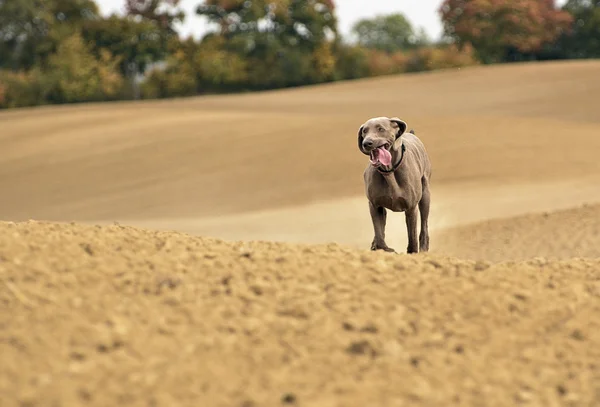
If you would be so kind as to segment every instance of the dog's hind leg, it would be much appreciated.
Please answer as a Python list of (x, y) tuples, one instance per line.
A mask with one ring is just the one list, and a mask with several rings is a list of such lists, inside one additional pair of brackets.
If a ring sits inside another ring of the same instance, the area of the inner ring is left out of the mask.
[(370, 213), (372, 220), (374, 231), (374, 239), (372, 243), (371, 250), (383, 250), (387, 252), (394, 252), (394, 249), (389, 248), (385, 242), (385, 234), (386, 220), (387, 214), (385, 208), (381, 207), (375, 207), (374, 203), (369, 202)]
[(421, 221), (421, 229), (419, 237), (419, 241), (420, 251), (425, 252), (429, 252), (429, 242), (428, 221), (430, 209), (430, 195), (429, 184), (426, 178), (423, 176), (422, 183), (422, 187), (423, 187), (421, 200), (419, 202), (419, 209)]

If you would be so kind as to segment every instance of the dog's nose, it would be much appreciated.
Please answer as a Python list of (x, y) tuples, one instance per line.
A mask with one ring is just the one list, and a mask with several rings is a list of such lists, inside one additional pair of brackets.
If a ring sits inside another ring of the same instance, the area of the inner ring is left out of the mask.
[(371, 140), (365, 139), (362, 144), (364, 149), (371, 149), (373, 146), (373, 141)]

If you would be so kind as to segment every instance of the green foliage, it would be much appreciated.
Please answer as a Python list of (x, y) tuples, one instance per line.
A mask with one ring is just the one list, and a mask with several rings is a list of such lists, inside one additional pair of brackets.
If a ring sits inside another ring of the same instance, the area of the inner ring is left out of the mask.
[(170, 41), (168, 52), (168, 56), (163, 66), (154, 68), (142, 85), (142, 94), (144, 98), (160, 98), (190, 96), (199, 93), (199, 83), (197, 71), (194, 65), (195, 57), (198, 52), (198, 45), (192, 40), (182, 41)]
[(120, 70), (122, 75), (129, 76), (133, 73), (143, 73), (148, 65), (164, 58), (167, 54), (162, 31), (156, 22), (145, 20), (138, 21), (128, 16), (122, 17), (113, 15), (105, 19), (97, 19), (85, 23), (82, 28), (82, 34), (86, 42), (90, 43), (96, 57), (100, 57), (102, 50), (106, 49), (113, 55), (121, 59)]
[(0, 67), (16, 70), (29, 69), (35, 66), (43, 66), (47, 60), (48, 56), (56, 50), (60, 42), (74, 31), (84, 22), (98, 17), (98, 9), (96, 3), (92, 0), (5, 0), (0, 2)]
[(166, 70), (154, 70), (150, 75), (148, 79), (142, 86), (142, 91), (145, 98), (162, 98), (188, 96), (197, 94), (197, 81), (195, 73), (192, 66), (186, 62), (180, 64), (175, 62), (182, 57), (178, 55), (173, 57), (173, 63), (169, 65)]
[(49, 76), (53, 85), (50, 94), (53, 101), (58, 103), (67, 102), (78, 102), (109, 99), (115, 98), (119, 93), (123, 84), (122, 78), (118, 73), (117, 67), (118, 61), (113, 58), (108, 51), (102, 52), (100, 59), (96, 59), (79, 34), (74, 34), (63, 41), (59, 46), (57, 52), (49, 57)]
[(39, 70), (35, 69), (28, 72), (0, 71), (0, 108), (11, 108), (33, 106), (45, 104), (46, 100), (48, 84), (44, 77)]
[(182, 22), (185, 16), (182, 10), (178, 8), (179, 0), (125, 0), (125, 6), (128, 15), (140, 17), (144, 20), (154, 22), (169, 36), (176, 36), (176, 32), (174, 26), (177, 22)]
[(362, 47), (345, 45), (340, 43), (334, 45), (334, 53), (337, 57), (334, 70), (336, 80), (346, 80), (362, 78), (369, 76), (369, 56), (367, 50)]
[(36, 61), (36, 53), (37, 41), (44, 36), (43, 32), (46, 26), (45, 21), (40, 19), (40, 11), (41, 1), (31, 0), (18, 0), (14, 1), (4, 1), (0, 2), (0, 66), (6, 68), (17, 69), (31, 67)]
[(198, 80), (201, 90), (215, 92), (221, 90), (225, 91), (243, 87), (248, 80), (248, 62), (242, 56), (235, 52), (230, 51), (226, 46), (226, 41), (224, 37), (219, 35), (215, 35), (206, 38), (202, 41), (193, 57), (194, 59), (193, 64), (198, 76)]
[(312, 71), (311, 69), (312, 81), (315, 83), (327, 82), (335, 79), (336, 58), (332, 44), (328, 42), (323, 42), (312, 52), (311, 57)]
[(288, 40), (291, 45), (297, 45), (302, 48), (314, 50), (318, 48), (327, 41), (327, 33), (335, 35), (337, 31), (337, 22), (334, 12), (334, 6), (332, 1), (310, 0), (290, 0), (288, 3), (287, 13), (285, 8), (276, 9), (274, 21), (275, 25), (281, 28), (279, 33), (288, 37)]
[(360, 45), (367, 48), (374, 49), (391, 53), (399, 51), (417, 48), (426, 45), (428, 41), (426, 34), (422, 30), (416, 33), (408, 20), (401, 14), (381, 15), (371, 19), (362, 19), (353, 26), (352, 31), (357, 38)]
[(482, 61), (488, 63), (499, 62), (505, 59), (507, 49), (513, 48), (523, 53), (540, 51), (545, 44), (553, 43), (563, 32), (567, 31), (573, 19), (569, 13), (555, 8), (554, 0), (445, 0), (440, 8), (445, 34), (461, 46), (468, 43), (473, 45)]
[(121, 95), (123, 84), (123, 77), (119, 74), (117, 66), (120, 60), (114, 58), (108, 51), (103, 50), (98, 59), (94, 57), (89, 48), (83, 41), (80, 35), (76, 33), (65, 39), (60, 43), (56, 52), (48, 57), (47, 69), (34, 68), (28, 71), (15, 72), (11, 71), (0, 71), (0, 108), (32, 106), (50, 103), (65, 103), (116, 99)]
[(600, 58), (600, 0), (569, 0), (566, 4), (563, 9), (572, 15), (574, 19), (573, 27), (571, 32), (564, 35), (559, 44), (560, 49), (564, 51), (564, 56), (568, 58)]
[[(333, 2), (324, 0), (206, 0), (197, 9), (198, 14), (206, 16), (220, 27), (219, 32), (208, 37), (203, 41), (211, 41), (219, 46), (201, 47), (205, 50), (199, 55), (197, 63), (203, 83), (211, 88), (221, 83), (227, 89), (237, 86), (249, 89), (264, 89), (294, 86), (333, 80), (335, 76), (336, 59), (330, 41), (336, 37), (336, 22)], [(234, 65), (240, 73), (233, 72)]]
[(168, 75), (165, 70), (159, 69), (154, 69), (147, 76), (145, 80), (141, 86), (141, 92), (144, 99), (155, 99), (164, 98), (168, 97), (167, 89), (167, 85)]
[(283, 47), (299, 47), (313, 49), (325, 41), (328, 33), (335, 35), (337, 28), (337, 23), (334, 12), (335, 7), (331, 0), (205, 0), (197, 9), (198, 14), (208, 17), (210, 21), (219, 25), (220, 29), (219, 33), (229, 39), (234, 36), (242, 36), (246, 41), (246, 45), (251, 49), (256, 41), (265, 42), (263, 37), (276, 37)]

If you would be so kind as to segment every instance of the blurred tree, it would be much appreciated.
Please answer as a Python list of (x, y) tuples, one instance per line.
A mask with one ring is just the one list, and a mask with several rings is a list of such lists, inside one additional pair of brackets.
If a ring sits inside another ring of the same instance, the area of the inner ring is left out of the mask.
[(256, 32), (258, 28), (259, 21), (267, 18), (268, 11), (267, 0), (253, 0), (249, 1), (243, 0), (205, 0), (196, 9), (197, 14), (206, 16), (210, 21), (218, 24), (220, 28), (219, 34), (228, 36), (239, 33)]
[(313, 76), (312, 81), (318, 83), (333, 80), (335, 75), (336, 59), (333, 50), (332, 44), (328, 42), (324, 42), (312, 52), (311, 59), (311, 63), (313, 68), (312, 73)]
[(425, 31), (421, 29), (417, 34), (410, 23), (402, 13), (388, 15), (378, 16), (371, 19), (362, 19), (355, 24), (352, 29), (353, 34), (357, 36), (358, 44), (367, 48), (374, 49), (391, 53), (402, 50), (413, 49), (427, 44), (428, 40)]
[(113, 58), (111, 54), (106, 50), (102, 52), (100, 59), (96, 59), (78, 32), (61, 41), (56, 52), (49, 57), (49, 78), (53, 85), (49, 97), (54, 102), (60, 103), (65, 102), (79, 102), (95, 100), (114, 99), (119, 93), (122, 86), (122, 78), (118, 72), (118, 59)]
[(345, 80), (356, 79), (368, 76), (369, 74), (369, 58), (367, 52), (363, 47), (357, 46), (347, 45), (340, 42), (335, 42), (333, 51), (336, 58), (335, 75), (337, 80)]
[(128, 15), (135, 16), (139, 16), (146, 20), (154, 21), (166, 32), (172, 35), (176, 35), (175, 24), (184, 20), (185, 16), (184, 12), (180, 9), (178, 7), (180, 0), (125, 0), (125, 4)]
[(47, 103), (46, 99), (48, 90), (47, 81), (38, 68), (34, 68), (28, 72), (0, 71), (0, 108), (9, 108), (40, 105)]
[[(152, 69), (145, 81), (142, 84), (142, 93), (145, 98), (160, 98), (190, 96), (198, 93), (198, 76), (193, 64), (194, 49), (197, 45), (190, 41), (171, 50), (163, 68)], [(187, 50), (191, 45), (192, 51)]]
[(337, 24), (334, 13), (335, 7), (332, 0), (205, 0), (197, 9), (197, 13), (208, 17), (210, 21), (218, 24), (220, 28), (220, 34), (228, 38), (241, 35), (247, 39), (247, 44), (252, 49), (256, 41), (263, 42), (265, 38), (277, 37), (279, 43), (283, 46), (303, 46), (310, 49), (316, 49), (326, 40), (328, 35), (335, 36), (337, 29)]
[(337, 34), (337, 21), (335, 17), (335, 6), (332, 0), (280, 0), (273, 2), (275, 6), (270, 6), (273, 17), (274, 28), (275, 33), (284, 37), (284, 42), (292, 46), (296, 45), (313, 51), (321, 47), (324, 43), (328, 41), (328, 36), (333, 39)]
[(159, 61), (166, 57), (167, 51), (164, 46), (161, 31), (156, 22), (145, 20), (137, 21), (133, 17), (113, 15), (107, 18), (93, 20), (85, 23), (82, 29), (82, 34), (85, 40), (93, 45), (93, 50), (96, 57), (100, 57), (101, 52), (105, 49), (110, 51), (112, 55), (120, 58), (120, 70), (123, 76), (130, 76), (143, 73), (149, 64)]
[(224, 44), (226, 40), (222, 35), (212, 35), (204, 38), (198, 47), (198, 51), (193, 56), (194, 59), (193, 64), (198, 76), (198, 83), (201, 91), (223, 91), (239, 89), (244, 86), (248, 79), (248, 61), (238, 54), (227, 49)]
[[(335, 59), (329, 42), (336, 38), (336, 21), (334, 13), (335, 8), (332, 0), (205, 0), (197, 9), (197, 13), (208, 17), (211, 22), (217, 23), (219, 31), (211, 36), (220, 36), (225, 40), (220, 43), (221, 50), (237, 55), (246, 62), (247, 85), (251, 88), (268, 88), (299, 85), (329, 80), (334, 77)], [(210, 54), (201, 54), (199, 58), (209, 58)], [(215, 66), (206, 62), (205, 66)]]
[[(128, 16), (134, 17), (134, 21), (144, 23), (146, 25), (137, 27), (138, 37), (134, 36), (130, 37), (130, 41), (138, 44), (129, 48), (130, 56), (123, 62), (127, 70), (126, 76), (130, 78), (133, 88), (133, 92), (135, 99), (140, 95), (134, 78), (138, 74), (144, 72), (147, 64), (153, 61), (155, 57), (168, 57), (169, 53), (168, 48), (170, 43), (180, 40), (175, 28), (176, 24), (184, 21), (185, 13), (178, 7), (181, 0), (125, 0), (125, 6)], [(146, 31), (152, 26), (156, 28), (150, 33)], [(140, 28), (147, 32), (140, 32)]]
[(573, 16), (574, 22), (572, 32), (564, 35), (559, 44), (566, 58), (600, 58), (600, 0), (569, 0), (563, 8)]
[(456, 44), (445, 44), (435, 46), (423, 48), (412, 51), (408, 56), (405, 66), (406, 72), (416, 72), (455, 68), (466, 66), (478, 65), (479, 64), (472, 46), (468, 44), (459, 49)]
[(513, 48), (523, 53), (529, 53), (538, 51), (546, 44), (553, 42), (564, 32), (569, 29), (572, 19), (569, 13), (556, 8), (553, 0), (444, 0), (440, 10), (445, 34), (455, 41), (459, 46), (471, 43), (474, 47), (479, 57), (482, 62), (491, 63), (503, 61), (509, 48)]
[(98, 18), (98, 8), (93, 0), (0, 0), (0, 67), (9, 68), (15, 70), (28, 69), (36, 65), (44, 64), (48, 56), (56, 50), (61, 40), (68, 36), (84, 22)]

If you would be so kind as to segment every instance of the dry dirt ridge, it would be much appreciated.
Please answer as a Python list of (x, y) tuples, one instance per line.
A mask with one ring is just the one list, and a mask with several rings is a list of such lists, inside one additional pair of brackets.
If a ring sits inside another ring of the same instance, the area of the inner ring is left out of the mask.
[(586, 205), (579, 207), (558, 211), (524, 215), (503, 219), (493, 219), (439, 231), (433, 235), (436, 252), (456, 257), (495, 262), (524, 260), (538, 257), (568, 260), (574, 257), (600, 259), (600, 205)]
[(0, 406), (212, 406), (216, 407), (303, 406), (597, 406), (600, 402), (600, 260), (531, 261), (493, 264), (479, 261), (466, 261), (434, 255), (394, 255), (349, 249), (335, 244), (313, 246), (263, 242), (230, 242), (127, 227), (29, 222), (0, 224)]

